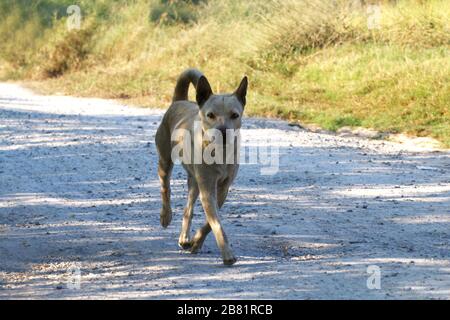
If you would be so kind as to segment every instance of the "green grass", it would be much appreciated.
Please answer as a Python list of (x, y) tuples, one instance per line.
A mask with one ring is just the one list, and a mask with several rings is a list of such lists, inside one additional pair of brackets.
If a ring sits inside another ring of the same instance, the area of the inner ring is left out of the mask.
[(75, 95), (125, 99), (146, 106), (168, 106), (176, 78), (184, 68), (195, 66), (204, 71), (212, 83), (213, 89), (220, 92), (233, 90), (244, 73), (251, 79), (246, 114), (288, 119), (317, 124), (329, 130), (336, 130), (344, 126), (362, 126), (388, 132), (402, 132), (419, 136), (432, 136), (450, 148), (450, 2), (443, 0), (415, 1), (400, 1), (397, 6), (383, 4), (380, 29), (368, 30), (365, 8), (349, 7), (348, 1), (331, 1), (259, 0), (199, 1), (195, 4), (188, 1), (162, 1), (126, 0), (79, 1), (83, 14), (82, 30), (69, 32), (65, 25), (64, 9), (69, 1), (37, 0), (33, 11), (26, 5), (26, 1), (3, 1), (0, 9), (0, 78), (5, 79), (20, 79), (33, 80), (32, 85), (47, 92), (61, 92)]

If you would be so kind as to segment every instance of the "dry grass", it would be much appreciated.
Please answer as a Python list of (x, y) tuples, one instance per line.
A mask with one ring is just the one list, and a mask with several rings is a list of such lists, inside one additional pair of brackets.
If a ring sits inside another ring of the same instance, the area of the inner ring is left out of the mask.
[[(38, 16), (27, 15), (25, 20), (17, 7), (12, 6), (11, 13), (0, 24), (0, 34), (13, 33), (14, 37), (0, 39), (3, 78), (40, 78), (39, 87), (70, 94), (130, 99), (151, 106), (167, 106), (177, 75), (186, 67), (197, 66), (209, 76), (215, 91), (228, 91), (235, 87), (245, 72), (252, 79), (247, 114), (270, 116), (317, 123), (326, 128), (333, 130), (345, 125), (373, 127), (380, 130), (433, 136), (450, 147), (450, 58), (450, 28), (449, 24), (450, 2), (443, 0), (417, 1), (401, 1), (395, 6), (383, 4), (378, 28), (368, 29), (366, 8), (354, 5), (348, 1), (240, 0), (219, 1), (211, 0), (206, 4), (188, 5), (196, 21), (164, 23), (151, 21), (152, 9), (159, 5), (159, 1), (103, 1), (98, 2), (82, 1), (82, 8), (85, 13), (82, 31), (68, 33), (63, 19), (56, 19), (50, 23), (43, 23)], [(55, 5), (59, 0), (46, 1)]]

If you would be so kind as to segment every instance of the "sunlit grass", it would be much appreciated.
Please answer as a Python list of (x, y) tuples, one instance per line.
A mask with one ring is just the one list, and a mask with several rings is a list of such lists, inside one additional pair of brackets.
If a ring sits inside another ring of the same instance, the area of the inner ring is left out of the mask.
[[(383, 4), (379, 29), (368, 30), (365, 8), (349, 5), (350, 1), (334, 1), (254, 0), (250, 1), (232, 0), (226, 2), (215, 0), (189, 6), (195, 16), (195, 21), (179, 23), (154, 23), (151, 18), (152, 9), (160, 1), (104, 1), (80, 1), (84, 16), (82, 30), (71, 34), (66, 30), (64, 18), (47, 18), (42, 22), (39, 15), (23, 14), (20, 0), (0, 23), (1, 78), (37, 79), (37, 87), (52, 92), (129, 99), (142, 105), (164, 107), (168, 105), (177, 76), (185, 68), (194, 66), (203, 70), (209, 78), (214, 90), (220, 92), (233, 90), (244, 73), (250, 77), (249, 102), (246, 111), (248, 115), (260, 115), (316, 123), (329, 130), (336, 130), (343, 126), (363, 126), (391, 132), (404, 132), (421, 136), (433, 136), (450, 147), (450, 2), (443, 0), (417, 1), (400, 1), (397, 6)], [(56, 0), (40, 1), (54, 8), (60, 1)]]

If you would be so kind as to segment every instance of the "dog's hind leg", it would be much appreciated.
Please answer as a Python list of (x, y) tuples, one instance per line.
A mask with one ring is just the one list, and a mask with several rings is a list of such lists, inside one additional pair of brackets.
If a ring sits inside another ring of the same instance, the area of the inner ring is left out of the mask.
[(207, 222), (199, 229), (198, 229), (193, 238), (191, 242), (192, 246), (190, 250), (192, 254), (196, 254), (202, 248), (204, 241), (209, 233), (211, 232), (211, 228), (208, 222)]
[(179, 246), (184, 249), (187, 249), (191, 248), (192, 244), (190, 240), (190, 232), (194, 206), (199, 194), (199, 189), (194, 177), (190, 174), (188, 174), (188, 197), (187, 204), (183, 216), (182, 227), (179, 239)]
[(173, 167), (173, 162), (171, 157), (170, 132), (167, 128), (164, 117), (162, 122), (156, 133), (155, 138), (155, 142), (156, 146), (159, 156), (158, 168), (158, 172), (161, 188), (162, 208), (160, 214), (160, 221), (161, 225), (165, 228), (169, 225), (172, 219), (172, 213), (170, 201), (170, 179)]
[(170, 201), (170, 178), (173, 167), (173, 163), (170, 158), (165, 160), (162, 156), (160, 156), (158, 168), (158, 174), (160, 179), (161, 187), (162, 208), (160, 214), (160, 220), (161, 224), (165, 229), (169, 225), (172, 219), (172, 213)]
[(222, 208), (228, 194), (230, 184), (224, 184), (218, 188), (218, 192), (217, 197), (218, 205), (219, 209)]

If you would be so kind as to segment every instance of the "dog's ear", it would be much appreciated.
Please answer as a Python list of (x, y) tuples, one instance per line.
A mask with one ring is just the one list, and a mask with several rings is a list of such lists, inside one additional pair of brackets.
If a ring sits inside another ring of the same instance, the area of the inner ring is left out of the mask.
[(203, 105), (213, 93), (210, 85), (206, 77), (205, 76), (201, 76), (198, 81), (197, 83), (196, 92), (196, 99), (200, 109)]
[(246, 98), (248, 83), (248, 79), (245, 75), (235, 93), (234, 91), (234, 94), (238, 99), (241, 103), (243, 107), (245, 106), (246, 102)]

